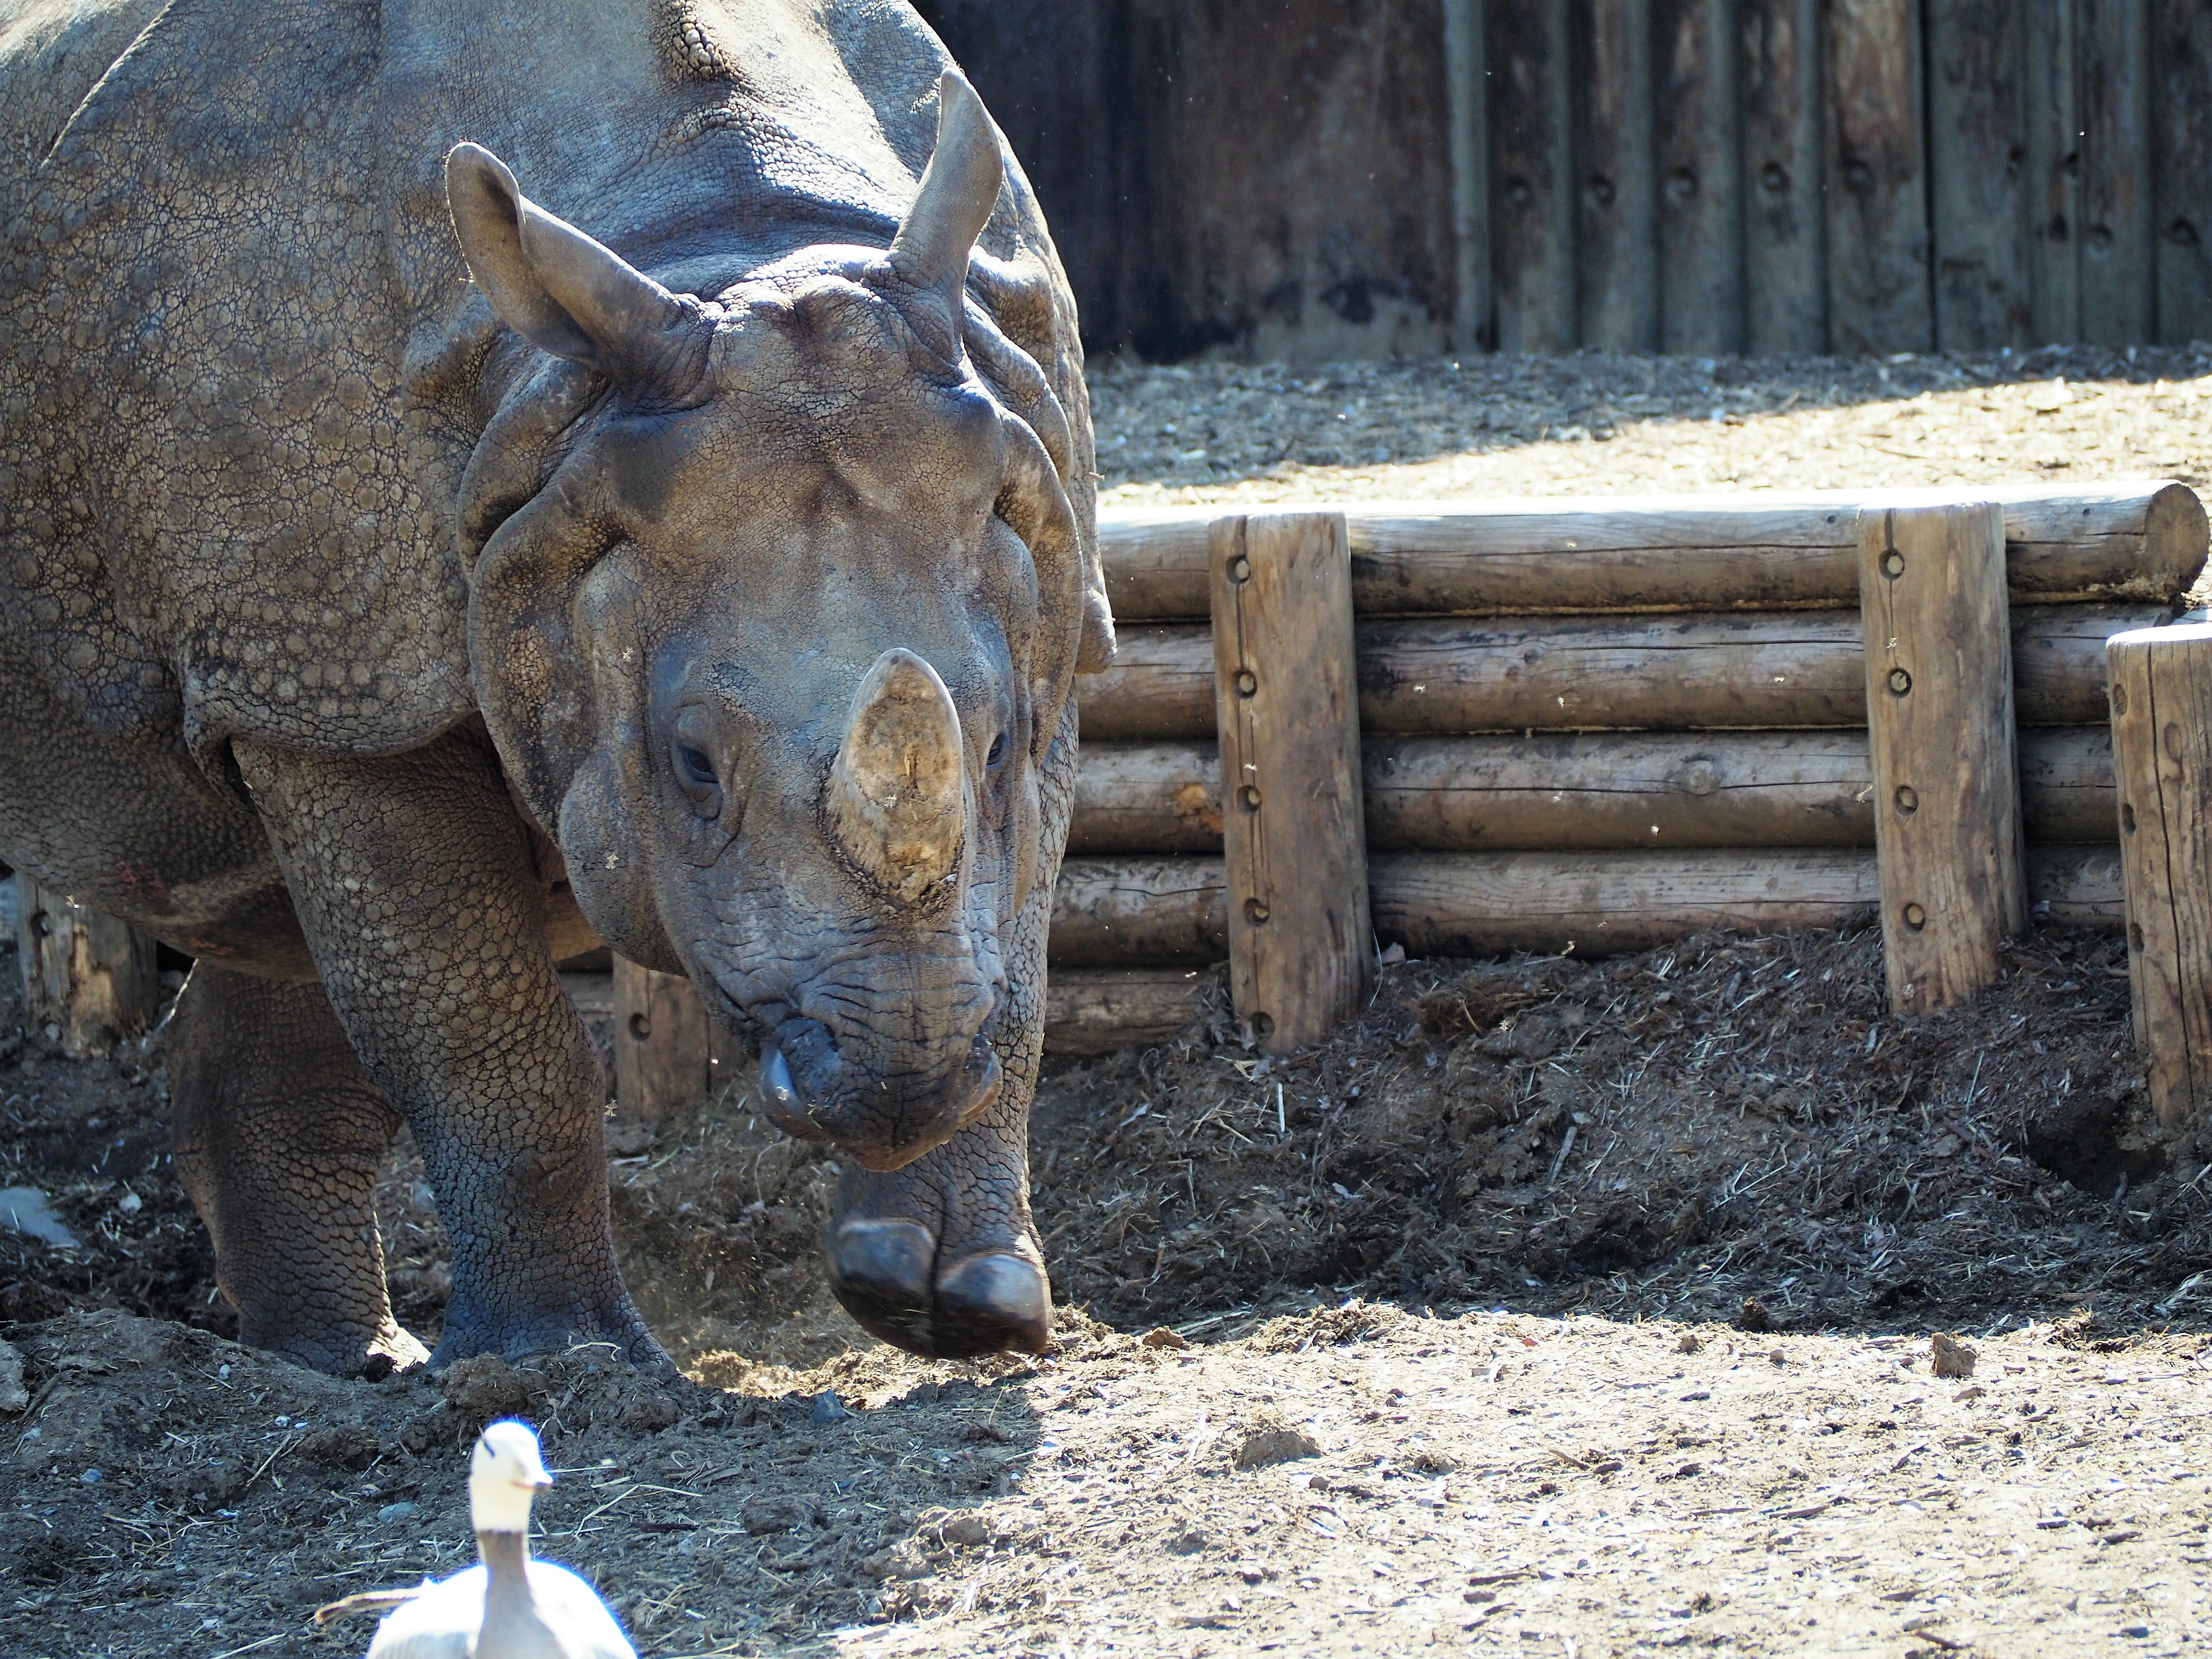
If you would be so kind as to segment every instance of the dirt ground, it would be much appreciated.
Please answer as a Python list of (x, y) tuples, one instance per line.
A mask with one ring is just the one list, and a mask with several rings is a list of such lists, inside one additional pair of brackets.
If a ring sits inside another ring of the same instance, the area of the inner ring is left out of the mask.
[[(0, 1187), (47, 1194), (73, 1248), (0, 1228), (0, 1335), (21, 1355), (22, 1402), (0, 1352), (0, 1655), (325, 1655), (366, 1647), (368, 1620), (312, 1630), (318, 1604), (465, 1563), (465, 1440), (491, 1413), (537, 1419), (563, 1480), (543, 1504), (541, 1549), (599, 1581), (647, 1654), (1382, 1654), (1431, 1645), (1575, 1656), (1678, 1649), (1899, 1654), (2174, 1652), (2207, 1640), (2212, 1506), (2197, 1393), (2212, 1356), (2212, 1144), (2154, 1131), (2129, 1043), (2124, 953), (2112, 938), (2045, 929), (2010, 951), (2004, 981), (1970, 1010), (1910, 1023), (1883, 1013), (1878, 938), (1864, 928), (1766, 939), (1701, 938), (1638, 957), (1396, 965), (1357, 1029), (1285, 1065), (1244, 1051), (1221, 1006), (1175, 1044), (1050, 1067), (1033, 1135), (1037, 1206), (1065, 1326), (1053, 1358), (927, 1365), (867, 1341), (828, 1300), (813, 1256), (830, 1162), (763, 1128), (740, 1091), (662, 1131), (614, 1121), (616, 1224), (626, 1273), (688, 1378), (635, 1378), (589, 1352), (357, 1384), (320, 1379), (232, 1346), (205, 1241), (167, 1164), (160, 1032), (95, 1061), (62, 1061), (22, 1024), (12, 960), (0, 962)], [(2205, 476), (2210, 352), (1699, 367), (1598, 357), (1310, 369), (1103, 369), (1097, 385), (1109, 501), (1620, 491), (2060, 476)], [(407, 1148), (392, 1158), (380, 1204), (402, 1318), (434, 1336), (446, 1291), (442, 1237)], [(1929, 1339), (1954, 1332), (1979, 1352), (1970, 1376), (1935, 1376)]]

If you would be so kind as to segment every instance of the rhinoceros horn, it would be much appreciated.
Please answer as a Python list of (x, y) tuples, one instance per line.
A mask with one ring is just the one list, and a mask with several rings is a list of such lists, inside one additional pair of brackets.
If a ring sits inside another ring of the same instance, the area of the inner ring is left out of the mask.
[(622, 386), (653, 385), (674, 392), (702, 367), (708, 326), (697, 301), (677, 295), (591, 237), (524, 197), (508, 167), (489, 150), (465, 142), (449, 153), (446, 165), (447, 198), (454, 226), (472, 277), (503, 321), (542, 349), (598, 370)]
[(859, 688), (830, 775), (825, 805), (835, 840), (859, 867), (900, 902), (914, 904), (952, 872), (959, 856), (965, 821), (965, 784), (961, 723), (947, 688), (929, 663), (906, 648), (892, 648), (876, 661)]
[(946, 356), (957, 357), (970, 252), (994, 210), (1005, 177), (998, 134), (979, 96), (959, 71), (948, 70), (940, 79), (939, 131), (935, 149), (925, 170), (917, 197), (892, 241), (889, 258), (895, 271), (927, 302), (938, 309), (954, 346)]

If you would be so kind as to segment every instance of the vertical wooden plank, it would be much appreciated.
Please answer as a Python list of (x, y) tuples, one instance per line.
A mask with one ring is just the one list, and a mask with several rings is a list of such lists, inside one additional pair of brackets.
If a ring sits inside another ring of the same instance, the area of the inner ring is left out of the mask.
[(1650, 0), (1577, 0), (1575, 84), (1579, 93), (1574, 147), (1577, 216), (1577, 256), (1579, 338), (1583, 346), (1620, 351), (1650, 351), (1660, 346)]
[(1671, 354), (1713, 356), (1741, 353), (1746, 332), (1735, 0), (1658, 0), (1656, 9), (1660, 205), (1659, 227), (1662, 348)]
[(2027, 155), (2024, 193), (2028, 217), (2027, 252), (2031, 309), (2030, 336), (2035, 344), (2068, 343), (2081, 338), (2079, 246), (2081, 223), (2079, 88), (2075, 0), (2049, 0), (2026, 9), (2023, 120)]
[(1933, 343), (1922, 109), (1920, 12), (1917, 0), (1831, 0), (1827, 9), (1826, 164), (1830, 331), (1833, 349), (1846, 355), (1927, 350)]
[(2139, 1053), (2146, 1059), (2154, 1105), (2162, 1123), (2175, 1127), (2212, 1105), (2212, 626), (2195, 625), (2123, 632), (2107, 641), (2112, 729), (2135, 1031)]
[(1489, 88), (1491, 108), (1492, 283), (1499, 350), (1536, 353), (1567, 350), (1575, 344), (1576, 311), (1569, 106), (1570, 58), (1567, 0), (1519, 0), (1487, 8)]
[(1443, 0), (1443, 14), (1452, 178), (1455, 284), (1454, 349), (1466, 354), (1495, 343), (1490, 233), (1491, 194), (1485, 0)]
[(2154, 269), (2149, 144), (2148, 21), (2145, 0), (2078, 0), (2077, 51), (2080, 68), (2083, 228), (2080, 250), (2081, 338), (2088, 343), (2117, 345), (2146, 343), (2154, 338)]
[(1983, 350), (2032, 343), (2027, 240), (2027, 137), (2022, 98), (2027, 63), (2023, 9), (2008, 0), (1927, 0), (1927, 97), (1936, 345), (1945, 350)]
[(1828, 350), (1821, 155), (1820, 0), (1740, 0), (1747, 331), (1746, 349), (1753, 356)]
[(2151, 147), (2155, 197), (2157, 338), (2168, 345), (2212, 340), (2212, 6), (2202, 0), (2152, 0), (2154, 141)]
[(623, 1118), (651, 1122), (666, 1121), (704, 1099), (713, 1090), (714, 1036), (703, 1005), (688, 978), (648, 969), (618, 955), (615, 956), (615, 1087), (617, 1114)]
[(1358, 1010), (1373, 975), (1347, 526), (1341, 513), (1256, 514), (1217, 520), (1209, 537), (1224, 794), (1232, 1003), (1268, 1053), (1281, 1054), (1319, 1042)]
[(17, 939), (27, 1024), (74, 1059), (105, 1050), (118, 1040), (145, 1030), (158, 1014), (161, 1000), (155, 940), (110, 916), (83, 905), (20, 872), (14, 877), (17, 896)]
[(1999, 975), (2001, 940), (2026, 932), (2027, 913), (2018, 786), (2002, 509), (1990, 501), (1862, 510), (1858, 521), (1859, 562), (1887, 977), (1893, 1010), (1917, 1015), (1960, 1003)]

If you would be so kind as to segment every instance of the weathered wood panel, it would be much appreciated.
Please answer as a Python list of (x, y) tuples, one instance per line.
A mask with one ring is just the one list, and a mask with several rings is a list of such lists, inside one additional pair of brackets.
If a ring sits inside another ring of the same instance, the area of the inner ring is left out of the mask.
[(15, 874), (16, 934), (27, 1025), (73, 1059), (106, 1051), (118, 1039), (142, 1033), (157, 1016), (161, 1000), (154, 938), (20, 873)]
[(2027, 272), (2031, 311), (2030, 337), (2037, 344), (2071, 342), (2080, 337), (2081, 202), (2080, 91), (2073, 0), (2052, 0), (2024, 8), (2023, 119), (2027, 155), (2023, 192), (2027, 216)]
[(1220, 755), (1215, 742), (1082, 744), (1066, 851), (1075, 856), (1120, 853), (1218, 853), (1223, 841)]
[(1746, 337), (1736, 0), (1654, 0), (1660, 195), (1659, 228), (1662, 349), (1674, 354), (1714, 356), (1741, 353)]
[(2120, 345), (2153, 340), (2154, 322), (2148, 7), (2144, 0), (2075, 0), (2081, 131), (2081, 338), (2092, 343)]
[(1487, 66), (1491, 126), (1492, 278), (1498, 349), (1513, 353), (1569, 350), (1576, 343), (1574, 220), (1570, 149), (1571, 66), (1569, 0), (1521, 0), (1488, 7)]
[(1832, 348), (1844, 354), (1928, 350), (1933, 342), (1921, 75), (1921, 15), (1917, 0), (1829, 0), (1826, 16), (1826, 180), (1829, 319)]
[(1455, 270), (1453, 350), (1468, 354), (1495, 343), (1489, 203), (1490, 161), (1488, 81), (1484, 0), (1443, 0)]
[(2200, 0), (2152, 0), (2151, 18), (2154, 136), (2150, 149), (2155, 198), (2157, 324), (2159, 340), (2173, 345), (2212, 339), (2212, 8)]
[(1741, 37), (1745, 252), (1746, 349), (1753, 356), (1822, 352), (1828, 348), (1820, 83), (1820, 0), (1738, 0)]
[(1578, 89), (1574, 154), (1577, 187), (1578, 340), (1583, 346), (1624, 351), (1656, 350), (1661, 341), (1650, 0), (1575, 0), (1576, 80)]
[(2022, 100), (2027, 61), (2026, 10), (2010, 0), (1923, 0), (1927, 9), (1927, 110), (1936, 345), (1945, 350), (1980, 350), (2031, 343), (2032, 310), (2027, 275), (2027, 128)]

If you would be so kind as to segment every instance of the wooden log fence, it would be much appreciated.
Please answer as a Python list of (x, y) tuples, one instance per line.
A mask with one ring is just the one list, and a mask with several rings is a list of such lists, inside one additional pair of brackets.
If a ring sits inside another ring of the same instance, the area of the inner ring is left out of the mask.
[[(1226, 513), (1187, 509), (1106, 516), (1101, 535), (1109, 590), (1127, 624), (1114, 670), (1079, 684), (1084, 745), (1049, 944), (1048, 1043), (1063, 1053), (1178, 1030), (1227, 962), (1233, 1006), (1270, 1048), (1309, 1042), (1357, 1002), (1380, 945), (1420, 955), (1638, 949), (1704, 928), (1821, 927), (1882, 911), (1899, 1009), (1939, 1006), (1990, 973), (1995, 940), (2027, 919), (2133, 929), (2134, 960), (2169, 964), (2137, 984), (2139, 1030), (2155, 1057), (2166, 1030), (2188, 1031), (2186, 1060), (2154, 1060), (2163, 1110), (2203, 1100), (2212, 988), (2189, 979), (2196, 887), (2155, 872), (2184, 868), (2203, 825), (2172, 805), (2202, 732), (2143, 714), (2157, 672), (2193, 685), (2181, 647), (2209, 630), (2163, 627), (2205, 564), (2206, 514), (2185, 486), (2151, 483), (1863, 494)], [(626, 1115), (664, 1118), (740, 1066), (682, 981), (624, 965), (608, 990), (579, 989), (603, 1014)], [(26, 882), (21, 962), (34, 976), (69, 956), (56, 1008), (107, 984), (113, 1009), (79, 1021), (89, 1045), (150, 1015), (151, 948), (125, 936), (106, 964), (91, 924)], [(1930, 967), (1924, 933), (1958, 949)]]

